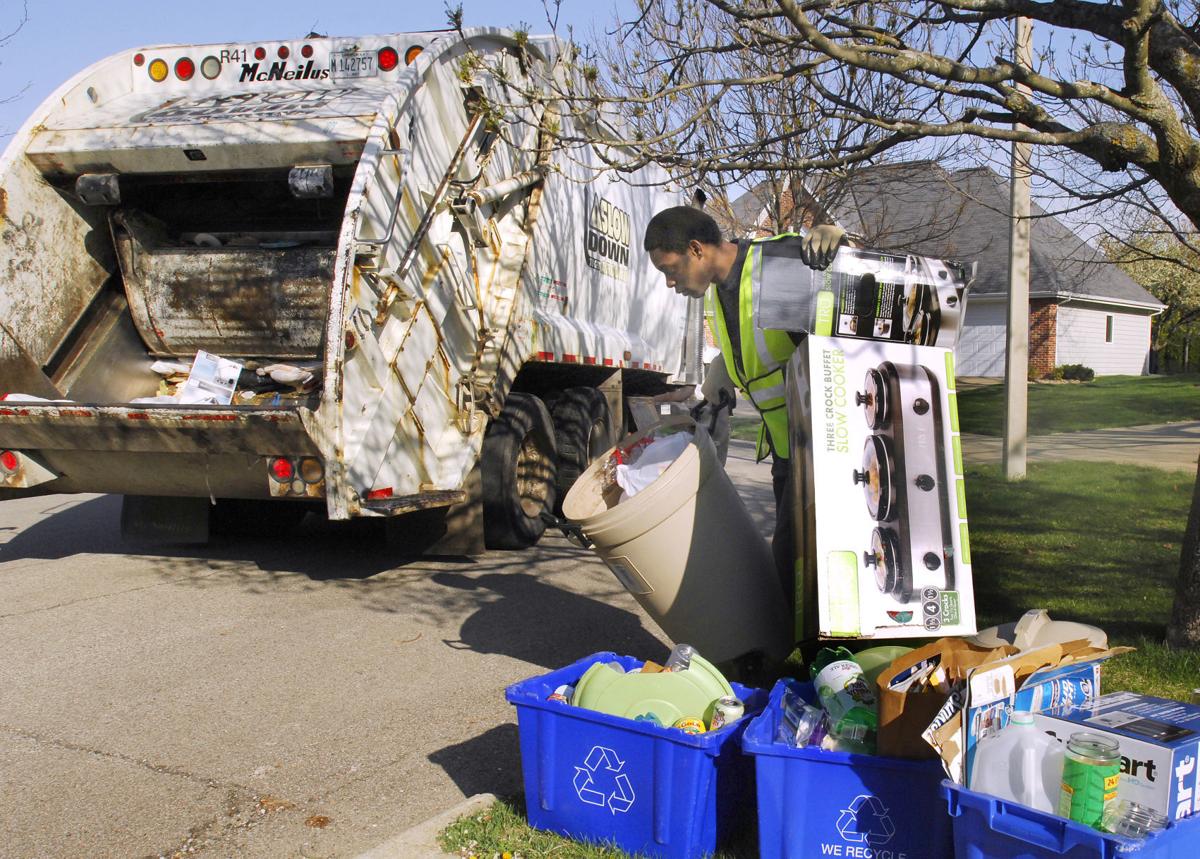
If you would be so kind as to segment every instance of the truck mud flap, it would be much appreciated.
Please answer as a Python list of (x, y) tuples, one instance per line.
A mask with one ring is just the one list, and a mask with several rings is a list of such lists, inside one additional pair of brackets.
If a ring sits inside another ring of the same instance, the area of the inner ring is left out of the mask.
[(211, 504), (208, 498), (169, 497), (126, 495), (123, 499), (121, 515), (121, 535), (123, 540), (161, 544), (206, 544), (209, 537), (209, 515)]

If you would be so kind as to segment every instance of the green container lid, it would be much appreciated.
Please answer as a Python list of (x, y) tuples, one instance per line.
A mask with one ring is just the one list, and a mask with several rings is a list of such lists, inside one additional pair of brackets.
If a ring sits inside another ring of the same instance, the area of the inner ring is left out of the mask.
[(897, 645), (883, 645), (865, 649), (853, 655), (853, 659), (863, 669), (865, 681), (874, 688), (878, 677), (895, 659), (912, 651), (912, 647)]
[(690, 717), (710, 721), (712, 703), (721, 697), (734, 695), (733, 689), (723, 675), (710, 663), (699, 655), (693, 655), (688, 669), (677, 672), (639, 673), (620, 673), (609, 668), (607, 663), (594, 663), (578, 681), (571, 703), (576, 706), (630, 719), (653, 720), (668, 727), (681, 718)]

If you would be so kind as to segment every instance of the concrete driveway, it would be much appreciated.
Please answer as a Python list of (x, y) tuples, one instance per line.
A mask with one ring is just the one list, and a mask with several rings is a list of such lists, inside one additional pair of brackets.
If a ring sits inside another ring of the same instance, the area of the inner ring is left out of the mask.
[[(529, 552), (493, 552), (477, 558), (399, 559), (369, 522), (336, 527), (312, 518), (290, 537), (217, 541), (204, 548), (136, 549), (118, 539), (119, 498), (108, 496), (53, 496), (0, 503), (0, 799), (3, 857), (134, 857), (138, 856), (351, 857), (478, 792), (512, 793), (521, 787), (515, 715), (502, 697), (506, 685), (604, 649), (661, 660), (668, 642), (600, 562), (554, 535)], [(773, 516), (768, 468), (753, 465), (749, 445), (734, 444), (729, 467), (766, 533)]]
[[(1169, 470), (1196, 471), (1200, 447), (1200, 420), (1165, 424), (1094, 430), (1031, 436), (1028, 441), (1027, 456), (1030, 461), (1078, 460), (1083, 461), (1104, 461), (1151, 466)], [(971, 464), (1001, 462), (1004, 441), (998, 437), (963, 434), (964, 458)]]

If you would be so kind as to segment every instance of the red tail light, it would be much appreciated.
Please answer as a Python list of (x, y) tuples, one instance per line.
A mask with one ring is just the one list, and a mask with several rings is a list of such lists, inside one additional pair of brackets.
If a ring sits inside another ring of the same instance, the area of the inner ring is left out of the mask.
[(270, 470), (273, 478), (282, 483), (290, 482), (293, 478), (294, 474), (294, 468), (290, 460), (280, 457), (273, 459), (270, 465)]
[(386, 72), (395, 69), (399, 63), (399, 54), (393, 47), (385, 47), (378, 50), (378, 65), (381, 70)]
[(285, 45), (281, 45), (277, 51), (278, 57), (281, 59), (287, 59), (290, 54), (290, 49)]
[(266, 56), (266, 49), (260, 46), (255, 48), (254, 55), (255, 59), (259, 60), (263, 60)]
[(189, 80), (194, 76), (195, 70), (195, 63), (189, 58), (185, 57), (179, 59), (175, 64), (175, 73), (177, 78), (183, 81)]
[(0, 453), (0, 468), (7, 472), (11, 473), (17, 470), (19, 463), (18, 459), (15, 453), (10, 450), (5, 450)]

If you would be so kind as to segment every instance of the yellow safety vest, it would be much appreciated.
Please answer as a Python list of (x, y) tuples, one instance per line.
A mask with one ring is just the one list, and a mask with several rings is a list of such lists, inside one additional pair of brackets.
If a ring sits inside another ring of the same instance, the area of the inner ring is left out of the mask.
[[(759, 412), (763, 422), (756, 450), (758, 460), (764, 459), (768, 451), (765, 443), (769, 435), (771, 449), (781, 458), (789, 458), (789, 449), (784, 376), (784, 367), (796, 346), (786, 332), (760, 329), (754, 325), (754, 294), (762, 288), (764, 273), (764, 255), (771, 256), (771, 242), (796, 236), (793, 232), (753, 241), (748, 247), (740, 275), (737, 324), (740, 335), (740, 357), (734, 354), (723, 309), (716, 295), (716, 285), (709, 288), (706, 299), (714, 324), (714, 335), (720, 348), (731, 379)], [(779, 276), (780, 267), (772, 266), (772, 276)]]

